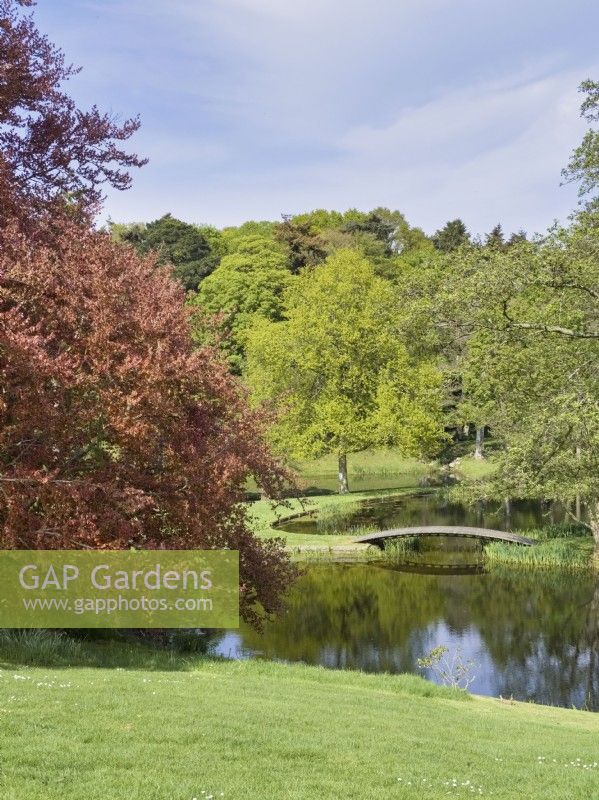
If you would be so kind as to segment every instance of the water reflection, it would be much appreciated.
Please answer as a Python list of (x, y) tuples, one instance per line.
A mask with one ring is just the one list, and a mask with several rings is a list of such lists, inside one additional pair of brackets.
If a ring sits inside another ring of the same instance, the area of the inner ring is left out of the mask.
[[(568, 518), (565, 509), (558, 504), (551, 504), (533, 500), (513, 500), (508, 505), (480, 502), (473, 506), (450, 502), (439, 492), (382, 500), (378, 498), (357, 504), (354, 512), (343, 517), (339, 522), (338, 532), (364, 526), (376, 530), (380, 530), (421, 525), (445, 525), (486, 527), (501, 530), (521, 530), (539, 527), (556, 522), (563, 522)], [(311, 534), (325, 532), (316, 517), (308, 515), (282, 524), (281, 529), (289, 532)]]
[(419, 672), (416, 660), (443, 643), (452, 651), (459, 646), (464, 658), (476, 662), (472, 692), (564, 706), (586, 707), (599, 711), (599, 581), (595, 575), (572, 576), (554, 572), (529, 574), (502, 572), (483, 574), (415, 574), (379, 564), (333, 564), (308, 567), (290, 594), (286, 614), (269, 624), (262, 635), (244, 627), (238, 631), (225, 633), (216, 644), (217, 653), (238, 658), (256, 656), (374, 672)]

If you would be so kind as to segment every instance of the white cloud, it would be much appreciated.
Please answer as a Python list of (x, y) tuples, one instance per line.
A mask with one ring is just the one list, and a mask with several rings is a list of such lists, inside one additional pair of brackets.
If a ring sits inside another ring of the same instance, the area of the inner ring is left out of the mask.
[[(277, 218), (281, 212), (293, 212), (316, 207), (374, 207), (382, 204), (403, 210), (411, 221), (431, 231), (459, 214), (477, 232), (488, 230), (499, 220), (511, 231), (524, 226), (531, 231), (545, 229), (556, 215), (564, 218), (575, 202), (572, 190), (559, 189), (560, 170), (581, 133), (576, 88), (580, 75), (568, 73), (522, 82), (520, 76), (498, 84), (483, 84), (450, 94), (416, 108), (401, 111), (395, 121), (383, 128), (351, 128), (338, 142), (340, 157), (303, 168), (289, 163), (261, 174), (245, 173), (220, 175), (207, 192), (191, 195), (180, 187), (160, 207), (189, 219), (212, 220), (223, 225), (250, 217)], [(144, 202), (149, 198), (145, 187)]]
[[(161, 0), (116, 0), (125, 18), (147, 17), (167, 31), (177, 30), (179, 37), (176, 41), (178, 55), (184, 54), (192, 73), (196, 61), (207, 54), (216, 60), (213, 73), (200, 89), (212, 98), (220, 96), (223, 112), (235, 119), (286, 138), (314, 141), (319, 137), (339, 131), (349, 108), (354, 115), (360, 113), (358, 98), (366, 92), (385, 93), (380, 79), (390, 80), (392, 75), (385, 74), (385, 62), (395, 62), (399, 53), (404, 60), (417, 59), (440, 34), (430, 24), (436, 13), (451, 6), (448, 0), (380, 0), (374, 5), (358, 0), (204, 0), (170, 0), (167, 5)], [(461, 0), (463, 11), (476, 6), (476, 0)], [(403, 81), (401, 68), (391, 81)], [(150, 74), (147, 80), (158, 80), (157, 76)], [(384, 114), (384, 101), (379, 104)]]
[[(497, 60), (470, 60), (480, 43), (477, 25), (486, 19), (480, 0), (381, 0), (367, 5), (361, 0), (169, 0), (113, 0), (134, 28), (136, 16), (159, 28), (163, 55), (162, 74), (146, 74), (170, 104), (174, 95), (188, 107), (197, 107), (197, 125), (185, 131), (174, 115), (157, 132), (141, 132), (136, 149), (153, 157), (128, 194), (111, 197), (109, 208), (113, 218), (152, 218), (169, 210), (186, 219), (225, 224), (316, 207), (370, 207), (386, 205), (404, 210), (411, 222), (431, 230), (460, 215), (472, 229), (481, 233), (500, 221), (509, 229), (543, 230), (555, 216), (565, 217), (576, 203), (572, 187), (559, 189), (560, 170), (582, 133), (576, 88), (582, 78), (597, 73), (597, 64), (584, 64), (584, 54), (542, 47), (538, 36), (535, 49), (509, 44), (494, 51)], [(517, 8), (516, 0), (508, 0), (487, 17), (490, 28)], [(170, 186), (165, 182), (169, 166), (190, 165)], [(527, 19), (518, 18), (523, 28), (538, 25), (533, 8)], [(485, 41), (492, 50), (497, 36), (492, 32)], [(174, 54), (169, 74), (168, 54)]]
[(554, 214), (562, 215), (572, 207), (572, 192), (563, 190), (561, 199), (557, 194), (561, 168), (566, 162), (572, 147), (580, 137), (584, 126), (578, 118), (578, 97), (575, 89), (583, 74), (564, 73), (522, 83), (518, 78), (499, 84), (485, 84), (450, 93), (420, 107), (401, 111), (396, 121), (382, 128), (357, 127), (343, 137), (344, 158), (328, 172), (328, 179), (323, 180), (322, 168), (311, 172), (310, 179), (337, 186), (338, 201), (343, 194), (363, 205), (388, 204), (406, 211), (412, 220), (430, 229), (459, 214), (478, 230), (486, 230), (499, 220), (514, 228), (524, 225), (543, 228), (550, 223)]

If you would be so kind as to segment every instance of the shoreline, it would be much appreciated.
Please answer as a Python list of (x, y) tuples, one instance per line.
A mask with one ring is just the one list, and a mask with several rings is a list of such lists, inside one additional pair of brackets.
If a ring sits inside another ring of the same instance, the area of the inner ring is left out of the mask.
[[(365, 561), (385, 560), (379, 549), (353, 541), (358, 533), (308, 533), (286, 532), (280, 529), (285, 523), (307, 516), (317, 516), (324, 506), (342, 508), (351, 504), (357, 505), (365, 500), (381, 500), (396, 497), (411, 497), (425, 493), (434, 493), (437, 488), (416, 486), (367, 490), (343, 495), (329, 494), (313, 495), (303, 498), (290, 498), (277, 506), (266, 500), (247, 501), (246, 505), (254, 534), (262, 539), (271, 538), (283, 539), (286, 544), (285, 548), (296, 560), (312, 560), (316, 556), (323, 560), (343, 559), (350, 556), (357, 560), (361, 555)], [(515, 545), (507, 545), (503, 548), (490, 545), (485, 546), (483, 564), (490, 569), (497, 565), (518, 569), (564, 569), (576, 572), (583, 571), (599, 571), (599, 555), (594, 555), (592, 536), (587, 537), (575, 536), (541, 540), (535, 546), (536, 554), (523, 552), (524, 548), (518, 548), (518, 553), (512, 552)], [(294, 509), (289, 513), (278, 514), (277, 508)], [(568, 561), (568, 553), (564, 552), (570, 545), (573, 561)], [(541, 548), (546, 559), (538, 556)], [(493, 548), (489, 554), (485, 552), (488, 546)], [(560, 551), (557, 559), (555, 551)]]

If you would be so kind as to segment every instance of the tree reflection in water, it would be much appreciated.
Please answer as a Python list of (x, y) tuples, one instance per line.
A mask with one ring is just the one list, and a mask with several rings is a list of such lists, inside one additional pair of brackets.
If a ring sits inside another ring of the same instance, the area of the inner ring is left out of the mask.
[(464, 658), (472, 658), (477, 664), (471, 692), (599, 710), (599, 577), (584, 573), (494, 571), (486, 574), (420, 574), (377, 564), (336, 564), (309, 566), (289, 594), (286, 614), (268, 624), (262, 634), (244, 627), (221, 638), (216, 649), (224, 654), (251, 655), (374, 672), (420, 672), (416, 661), (437, 645), (444, 644), (452, 651), (460, 646)]

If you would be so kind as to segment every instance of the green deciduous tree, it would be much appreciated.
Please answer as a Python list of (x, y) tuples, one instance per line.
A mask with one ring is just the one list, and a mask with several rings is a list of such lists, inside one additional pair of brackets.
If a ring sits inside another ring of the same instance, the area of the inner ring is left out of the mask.
[(344, 225), (344, 229), (349, 232), (355, 232), (369, 234), (376, 240), (383, 243), (388, 254), (391, 255), (393, 235), (396, 227), (393, 221), (386, 217), (377, 210), (369, 213), (363, 220), (355, 221), (349, 221)]
[(266, 401), (274, 405), (280, 416), (272, 436), (279, 450), (294, 457), (310, 458), (333, 452), (339, 457), (339, 491), (348, 492), (347, 455), (372, 446), (396, 446), (409, 455), (429, 453), (435, 450), (444, 435), (440, 420), (441, 396), (441, 376), (432, 361), (411, 357), (404, 343), (398, 322), (397, 297), (391, 284), (376, 275), (371, 264), (358, 253), (345, 250), (330, 256), (325, 263), (298, 276), (285, 294), (284, 320), (280, 322), (262, 320), (249, 330), (247, 340), (247, 376), (255, 401)]
[(217, 269), (203, 281), (198, 292), (191, 299), (192, 304), (213, 313), (220, 314), (226, 335), (223, 344), (231, 366), (234, 372), (240, 372), (242, 366), (246, 331), (255, 316), (274, 321), (281, 320), (283, 312), (283, 292), (293, 279), (288, 267), (287, 257), (283, 247), (275, 241), (259, 235), (251, 235), (235, 240), (235, 252), (223, 257)]
[(251, 236), (257, 236), (261, 238), (273, 240), (278, 223), (270, 221), (261, 221), (249, 220), (238, 226), (225, 227), (221, 232), (222, 239), (226, 254), (231, 254), (236, 252), (239, 242), (243, 247), (243, 241)]
[(518, 243), (507, 249), (475, 248), (456, 257), (451, 272), (455, 285), (448, 284), (438, 302), (447, 310), (454, 302), (453, 311), (458, 330), (469, 336), (462, 365), (472, 397), (483, 405), (496, 434), (506, 445), (496, 474), (485, 490), (498, 497), (533, 497), (559, 499), (575, 507), (577, 499), (585, 503), (599, 552), (599, 240), (596, 229), (577, 224), (568, 230), (555, 230), (543, 241)]
[[(586, 133), (581, 143), (574, 151), (568, 165), (561, 173), (568, 182), (572, 181), (579, 183), (579, 195), (581, 199), (587, 197), (587, 210), (599, 210), (599, 197), (597, 193), (599, 186), (599, 130), (591, 127)], [(591, 125), (599, 122), (599, 81), (585, 80), (580, 84), (579, 91), (586, 95), (581, 105), (581, 116)]]

